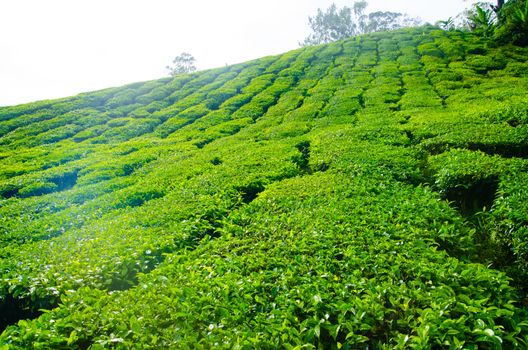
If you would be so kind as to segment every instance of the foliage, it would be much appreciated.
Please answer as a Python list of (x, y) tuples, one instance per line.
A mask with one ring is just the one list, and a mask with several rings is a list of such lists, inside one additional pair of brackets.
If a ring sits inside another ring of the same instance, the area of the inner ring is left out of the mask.
[(464, 349), (526, 348), (528, 343), (528, 311), (526, 307), (528, 168), (527, 50), (510, 45), (502, 46), (475, 34), (426, 26), (364, 35), (226, 67), (48, 101), (0, 109), (0, 348), (27, 349), (179, 348)]
[(496, 37), (503, 42), (510, 42), (522, 46), (528, 46), (528, 1), (524, 0), (511, 0), (502, 7), (500, 14), (500, 25), (497, 30)]
[(451, 17), (449, 17), (449, 18), (445, 20), (441, 20), (436, 23), (437, 26), (444, 30), (454, 30), (456, 27), (455, 23), (455, 19)]
[(469, 11), (468, 16), (468, 21), (469, 29), (478, 33), (485, 36), (492, 36), (494, 32), (495, 28), (495, 24), (497, 20), (496, 14), (492, 6), (488, 4), (484, 3), (478, 3), (473, 5), (473, 9)]
[(317, 14), (313, 17), (309, 17), (309, 23), (312, 33), (300, 44), (304, 46), (322, 44), (331, 42), (361, 34), (384, 31), (419, 25), (420, 21), (409, 17), (400, 13), (379, 11), (367, 14), (364, 13), (368, 5), (367, 1), (355, 1), (352, 8), (346, 6), (338, 9), (334, 3), (325, 11), (318, 9)]
[(406, 15), (405, 14), (387, 11), (376, 11), (368, 14), (368, 19), (364, 26), (364, 33), (380, 32), (389, 30), (393, 30), (401, 28), (417, 26), (420, 24), (420, 19), (412, 18)]
[(195, 58), (191, 54), (183, 52), (179, 55), (175, 57), (173, 61), (171, 66), (167, 66), (166, 68), (171, 76), (175, 76), (181, 74), (194, 72), (196, 70), (195, 63)]
[[(512, 0), (505, 2), (500, 0), (497, 7), (489, 3), (481, 2), (474, 4), (472, 9), (468, 10), (465, 16), (465, 25), (468, 29), (486, 37), (492, 37), (502, 43), (511, 43), (522, 46), (528, 45), (528, 15), (528, 2), (525, 0)], [(439, 23), (441, 27), (443, 23)]]

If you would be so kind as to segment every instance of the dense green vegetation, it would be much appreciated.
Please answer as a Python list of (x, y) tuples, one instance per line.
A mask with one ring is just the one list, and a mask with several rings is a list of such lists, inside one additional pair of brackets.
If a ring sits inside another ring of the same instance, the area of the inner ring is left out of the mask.
[(361, 36), (236, 65), (90, 93), (64, 99), (0, 108), (0, 299), (0, 348), (71, 349), (134, 348), (286, 348), (370, 349), (387, 348), (506, 349), (528, 347), (528, 318), (525, 280), (528, 276), (528, 50), (514, 46), (497, 46), (470, 33), (423, 27)]
[[(508, 0), (510, 1), (498, 0), (496, 7), (492, 3), (480, 2), (475, 3), (472, 8), (466, 12), (467, 17), (465, 21), (468, 28), (480, 35), (491, 38), (501, 43), (512, 43), (524, 47), (528, 46), (528, 1), (524, 0)], [(447, 21), (441, 22), (441, 25), (446, 28), (453, 27), (454, 23), (451, 18)]]

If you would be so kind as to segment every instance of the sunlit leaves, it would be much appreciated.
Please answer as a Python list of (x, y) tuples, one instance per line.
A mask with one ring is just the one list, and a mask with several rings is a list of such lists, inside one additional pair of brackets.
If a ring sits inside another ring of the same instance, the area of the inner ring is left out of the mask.
[(81, 95), (67, 99), (0, 109), (0, 243), (0, 301), (2, 322), (11, 324), (0, 337), (1, 343), (23, 348), (285, 348), (525, 348), (528, 326), (519, 293), (527, 266), (526, 119), (526, 51), (485, 46), (470, 34), (425, 28), (373, 34), (323, 46), (306, 48), (237, 65)]

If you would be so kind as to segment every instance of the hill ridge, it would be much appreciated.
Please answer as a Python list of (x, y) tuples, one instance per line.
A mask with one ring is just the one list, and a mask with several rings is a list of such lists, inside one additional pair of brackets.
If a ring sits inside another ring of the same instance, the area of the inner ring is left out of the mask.
[(527, 133), (528, 50), (513, 46), (499, 47), (470, 33), (423, 27), (360, 36), (321, 46), (309, 47), (236, 65), (93, 92), (62, 99), (0, 108), (0, 243), (0, 328), (0, 343), (13, 348), (197, 347), (292, 348), (300, 346), (328, 348), (437, 347), (523, 347), (528, 341), (524, 280), (528, 266), (527, 233)]

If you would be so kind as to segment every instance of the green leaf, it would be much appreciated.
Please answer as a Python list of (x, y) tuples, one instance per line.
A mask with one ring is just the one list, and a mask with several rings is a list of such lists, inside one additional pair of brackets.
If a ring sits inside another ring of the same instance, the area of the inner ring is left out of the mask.
[(67, 342), (68, 345), (72, 345), (73, 344), (79, 339), (77, 335), (77, 331), (75, 330), (73, 330), (70, 334), (68, 339)]

